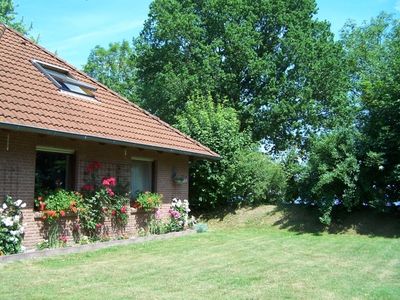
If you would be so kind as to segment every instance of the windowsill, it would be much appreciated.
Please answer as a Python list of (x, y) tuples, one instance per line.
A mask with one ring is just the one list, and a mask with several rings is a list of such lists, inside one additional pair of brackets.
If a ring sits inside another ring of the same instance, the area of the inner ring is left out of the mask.
[[(60, 217), (60, 219), (73, 218), (79, 217), (77, 213), (67, 212), (66, 211), (66, 215), (64, 217)], [(43, 216), (43, 212), (41, 211), (35, 211), (34, 214), (34, 219), (37, 220), (41, 220)]]

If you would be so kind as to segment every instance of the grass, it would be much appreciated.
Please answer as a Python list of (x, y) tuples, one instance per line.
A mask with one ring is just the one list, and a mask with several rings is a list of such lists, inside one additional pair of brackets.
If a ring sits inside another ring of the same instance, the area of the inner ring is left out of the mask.
[[(0, 299), (51, 299), (55, 298), (82, 299), (226, 299), (352, 299), (400, 299), (400, 248), (398, 219), (369, 219), (371, 230), (360, 233), (360, 227), (367, 227), (367, 217), (359, 216), (365, 226), (357, 220), (354, 227), (342, 220), (334, 234), (312, 226), (313, 222), (304, 210), (296, 208), (287, 210), (271, 206), (261, 206), (254, 210), (244, 209), (209, 219), (209, 232), (163, 241), (156, 241), (127, 246), (110, 248), (88, 253), (71, 255), (46, 259), (25, 261), (0, 265), (1, 282)], [(380, 226), (379, 221), (386, 230), (380, 234), (371, 228)]]

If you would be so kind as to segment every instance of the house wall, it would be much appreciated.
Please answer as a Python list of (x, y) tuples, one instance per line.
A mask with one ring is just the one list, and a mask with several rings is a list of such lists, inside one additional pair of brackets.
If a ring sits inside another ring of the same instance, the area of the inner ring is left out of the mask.
[[(27, 207), (23, 211), (23, 224), (25, 228), (24, 245), (30, 249), (43, 239), (45, 229), (41, 220), (35, 217), (34, 206), (34, 189), (36, 146), (41, 146), (74, 149), (76, 154), (76, 166), (75, 189), (79, 190), (84, 184), (84, 171), (87, 164), (93, 160), (101, 162), (102, 167), (99, 171), (99, 176), (114, 176), (124, 183), (129, 183), (131, 179), (131, 173), (132, 157), (143, 157), (155, 159), (155, 188), (157, 192), (163, 194), (163, 204), (162, 209), (165, 214), (168, 210), (170, 201), (175, 197), (183, 199), (188, 199), (188, 184), (175, 184), (172, 178), (174, 172), (180, 176), (188, 176), (188, 168), (189, 158), (185, 156), (155, 151), (144, 150), (77, 140), (6, 130), (0, 130), (0, 203), (5, 195), (9, 195), (16, 199), (20, 199), (27, 203)], [(140, 227), (144, 226), (145, 215), (132, 211), (129, 215), (129, 220), (124, 232), (127, 235), (135, 235)], [(121, 234), (112, 228), (111, 223), (107, 221), (105, 229), (110, 235)], [(73, 220), (65, 219), (66, 234), (70, 234), (69, 226)]]

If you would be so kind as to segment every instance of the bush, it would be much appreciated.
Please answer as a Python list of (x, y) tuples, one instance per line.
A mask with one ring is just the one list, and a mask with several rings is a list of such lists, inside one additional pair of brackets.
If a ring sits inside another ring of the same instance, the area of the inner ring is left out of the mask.
[(26, 204), (22, 202), (22, 200), (13, 201), (13, 200), (10, 196), (6, 196), (4, 202), (0, 208), (0, 255), (13, 254), (23, 251), (23, 247), (21, 246), (24, 229), (21, 223), (21, 208), (26, 207)]
[(229, 166), (227, 180), (231, 186), (231, 193), (230, 198), (238, 200), (249, 204), (270, 203), (282, 200), (285, 194), (286, 180), (282, 167), (277, 163), (273, 162), (266, 154), (254, 151), (245, 150), (236, 153), (232, 164)]

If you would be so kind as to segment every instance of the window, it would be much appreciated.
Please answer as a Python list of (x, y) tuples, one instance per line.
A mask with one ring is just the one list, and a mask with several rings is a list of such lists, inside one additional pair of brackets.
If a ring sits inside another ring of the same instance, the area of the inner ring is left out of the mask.
[(35, 185), (35, 194), (38, 195), (53, 191), (58, 188), (73, 190), (74, 188), (74, 177), (75, 157), (72, 150), (40, 147), (37, 147), (36, 156)]
[(95, 87), (81, 81), (77, 80), (71, 75), (67, 69), (53, 65), (41, 62), (34, 60), (33, 63), (39, 70), (59, 88), (62, 90), (78, 94), (87, 96), (94, 97), (93, 92), (97, 90)]
[(143, 192), (149, 191), (150, 192), (154, 191), (154, 182), (153, 178), (154, 172), (154, 165), (153, 161), (138, 160), (134, 160), (132, 165), (131, 174), (131, 187), (132, 197), (135, 199), (137, 195)]

